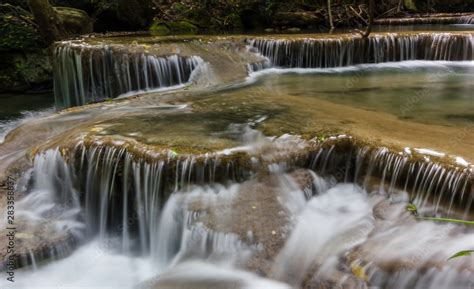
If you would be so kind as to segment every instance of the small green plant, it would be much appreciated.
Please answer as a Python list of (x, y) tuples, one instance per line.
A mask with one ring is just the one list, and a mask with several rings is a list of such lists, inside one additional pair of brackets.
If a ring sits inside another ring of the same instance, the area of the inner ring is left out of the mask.
[(453, 259), (458, 257), (469, 256), (473, 253), (474, 253), (474, 250), (463, 250), (465, 251), (461, 251), (455, 254), (448, 259), (449, 260)]
[[(405, 209), (409, 212), (413, 213), (416, 217), (417, 219), (441, 222), (445, 222), (461, 224), (468, 225), (474, 225), (474, 221), (470, 221), (457, 219), (447, 218), (429, 217), (425, 217), (419, 216), (418, 211), (416, 205), (410, 202)], [(470, 256), (474, 251), (474, 250), (464, 250), (459, 252), (458, 252), (451, 256), (448, 260), (454, 259), (460, 257)]]

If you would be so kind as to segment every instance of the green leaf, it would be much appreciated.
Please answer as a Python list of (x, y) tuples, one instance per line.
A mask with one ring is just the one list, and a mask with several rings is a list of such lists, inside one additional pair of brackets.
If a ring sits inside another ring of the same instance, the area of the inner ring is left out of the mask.
[(417, 208), (416, 205), (415, 205), (411, 203), (407, 205), (406, 210), (410, 212), (415, 212), (415, 213), (417, 212)]
[(461, 251), (455, 254), (448, 259), (449, 260), (456, 258), (466, 256), (470, 256), (473, 252), (474, 254), (474, 250), (463, 250), (465, 251)]

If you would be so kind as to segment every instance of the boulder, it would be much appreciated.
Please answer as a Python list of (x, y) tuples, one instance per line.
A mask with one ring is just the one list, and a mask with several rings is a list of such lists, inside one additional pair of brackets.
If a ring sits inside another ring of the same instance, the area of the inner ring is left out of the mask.
[(58, 13), (59, 17), (68, 33), (73, 35), (77, 35), (91, 33), (93, 32), (93, 21), (88, 15), (85, 11), (78, 9), (67, 7), (54, 7), (54, 10)]

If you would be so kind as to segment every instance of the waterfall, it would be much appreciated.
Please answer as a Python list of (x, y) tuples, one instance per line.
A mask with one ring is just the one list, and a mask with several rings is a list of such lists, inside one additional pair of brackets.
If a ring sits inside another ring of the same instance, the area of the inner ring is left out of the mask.
[(122, 94), (134, 91), (144, 91), (187, 83), (191, 79), (192, 73), (203, 61), (200, 57), (196, 56), (187, 57), (178, 55), (158, 56), (143, 52), (135, 52), (113, 46), (101, 45), (94, 46), (69, 43), (63, 43), (54, 48), (54, 89), (56, 106), (60, 108), (86, 104), (116, 97)]
[(375, 19), (374, 22), (375, 25), (439, 25), (462, 24), (469, 24), (468, 20), (474, 16), (470, 15), (466, 15), (462, 13), (457, 14), (443, 13), (430, 14), (423, 14), (413, 15), (408, 18), (387, 18)]
[[(453, 61), (474, 60), (474, 36), (470, 34), (430, 33), (422, 33), (414, 35), (391, 33), (382, 35), (375, 34), (365, 39), (359, 36), (349, 36), (326, 38), (316, 38), (290, 39), (286, 40), (257, 38), (246, 40), (249, 46), (257, 48), (258, 52), (267, 57), (273, 66), (288, 68), (323, 68), (349, 66), (357, 64), (412, 60), (434, 60)], [(260, 67), (251, 67), (255, 70)]]
[(471, 16), (465, 16), (461, 17), (461, 24), (474, 24), (474, 15), (469, 15)]
[(164, 155), (154, 160), (148, 160), (144, 158), (138, 158), (122, 148), (103, 146), (87, 147), (81, 144), (76, 149), (76, 158), (74, 166), (79, 169), (77, 176), (80, 184), (85, 184), (81, 191), (85, 191), (84, 200), (85, 218), (89, 236), (99, 235), (103, 240), (112, 236), (118, 237), (121, 249), (125, 252), (132, 250), (138, 250), (144, 253), (156, 250), (151, 246), (157, 243), (157, 236), (162, 209), (170, 194), (185, 189), (189, 189), (192, 184), (219, 183), (242, 180), (247, 174), (230, 159), (221, 159), (219, 155), (205, 155), (201, 157), (192, 156), (180, 158), (173, 154)]
[[(57, 149), (48, 151), (35, 157), (34, 167), (31, 174), (25, 174), (25, 182), (30, 181), (29, 188), (21, 199), (16, 205), (15, 224), (18, 228), (17, 235), (27, 232), (26, 238), (18, 237), (17, 246), (13, 254), (15, 261), (16, 267), (33, 266), (44, 260), (54, 260), (67, 257), (75, 249), (77, 242), (84, 237), (84, 226), (79, 220), (81, 216), (80, 197), (75, 187), (75, 178), (73, 170), (68, 166), (60, 151)], [(0, 271), (6, 268), (5, 260), (1, 260)], [(5, 224), (1, 222), (0, 227), (4, 229)]]
[(384, 194), (393, 195), (400, 191), (409, 192), (411, 202), (418, 206), (422, 212), (430, 215), (443, 213), (449, 216), (455, 214), (467, 220), (472, 214), (474, 203), (473, 182), (472, 167), (460, 167), (448, 166), (439, 161), (425, 157), (416, 157), (409, 153), (400, 153), (392, 152), (386, 148), (374, 148), (366, 146), (358, 146), (348, 141), (335, 141), (323, 146), (311, 153), (307, 165), (311, 169), (324, 176), (330, 176), (341, 182), (354, 182), (359, 184), (368, 191), (375, 189)]
[[(388, 288), (409, 282), (432, 289), (437, 279), (434, 272), (422, 270), (425, 263), (431, 261), (441, 264), (442, 274), (448, 278), (442, 288), (467, 282), (469, 275), (452, 270), (443, 262), (453, 253), (462, 248), (473, 235), (453, 225), (411, 219), (405, 208), (410, 192), (414, 201), (419, 203), (420, 214), (429, 214), (432, 206), (444, 205), (449, 215), (452, 204), (468, 204), (464, 209), (471, 214), (472, 202), (470, 168), (464, 170), (407, 154), (392, 153), (389, 149), (363, 146), (348, 138), (335, 138), (306, 148), (309, 154), (300, 156), (301, 160), (290, 160), (269, 165), (255, 160), (253, 164), (260, 167), (257, 174), (244, 173), (243, 165), (228, 155), (181, 156), (174, 154), (156, 155), (152, 158), (134, 154), (125, 148), (81, 143), (73, 150), (50, 150), (36, 157), (32, 175), (33, 185), (22, 202), (21, 211), (40, 219), (57, 216), (59, 232), (70, 232), (76, 239), (97, 240), (106, 244), (103, 250), (119, 251), (128, 256), (150, 256), (152, 267), (163, 274), (146, 282), (182, 282), (168, 273), (194, 262), (204, 262), (204, 266), (225, 266), (229, 268), (250, 266), (263, 274), (294, 286), (324, 282), (331, 283), (335, 275), (352, 284), (361, 283), (352, 275), (353, 266), (366, 266), (370, 282)], [(54, 255), (44, 255), (34, 247), (25, 252), (23, 265), (35, 264)], [(392, 267), (414, 255), (412, 274), (405, 276)], [(66, 250), (59, 257), (67, 255), (72, 249), (65, 242), (52, 247)], [(420, 247), (411, 242), (413, 235), (423, 244), (422, 255), (418, 254)], [(460, 260), (454, 265), (464, 269), (469, 261)], [(312, 171), (300, 168), (304, 162)], [(403, 258), (397, 257), (401, 245)], [(374, 180), (381, 185), (374, 188)]]
[[(231, 204), (239, 192), (240, 186), (235, 184), (227, 188), (222, 186), (204, 187), (195, 187), (190, 190), (185, 190), (178, 193), (174, 193), (167, 202), (162, 214), (158, 232), (156, 240), (152, 248), (152, 257), (161, 269), (171, 266), (187, 259), (204, 259), (218, 261), (225, 260), (230, 263), (232, 258), (235, 261), (247, 258), (255, 248), (242, 242), (237, 234), (233, 233), (218, 232), (206, 227), (202, 220), (207, 217), (205, 209), (214, 209)], [(158, 236), (167, 236), (165, 238)]]

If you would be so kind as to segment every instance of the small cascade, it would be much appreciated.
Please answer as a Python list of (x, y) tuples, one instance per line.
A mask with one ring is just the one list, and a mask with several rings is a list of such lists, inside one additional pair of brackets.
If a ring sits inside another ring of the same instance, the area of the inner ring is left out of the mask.
[[(452, 288), (453, 283), (464, 285), (469, 281), (468, 260), (456, 261), (451, 269), (445, 259), (464, 248), (472, 236), (472, 232), (457, 225), (418, 220), (405, 210), (410, 197), (420, 208), (419, 213), (426, 216), (434, 205), (436, 209), (445, 208), (448, 216), (454, 204), (468, 204), (464, 209), (472, 213), (471, 173), (409, 154), (396, 154), (387, 149), (359, 145), (347, 136), (341, 136), (307, 148), (309, 155), (302, 156), (311, 170), (301, 168), (299, 161), (253, 164), (262, 167), (256, 174), (245, 173), (227, 155), (181, 156), (171, 153), (151, 157), (135, 155), (125, 147), (81, 143), (73, 150), (51, 150), (37, 156), (32, 176), (33, 186), (21, 203), (20, 212), (32, 222), (53, 216), (55, 232), (67, 232), (76, 240), (94, 240), (87, 247), (106, 246), (98, 252), (105, 257), (104, 262), (110, 262), (113, 255), (120, 254), (123, 259), (150, 256), (151, 271), (134, 279), (146, 288), (152, 284), (185, 284), (196, 282), (191, 272), (173, 273), (199, 262), (199, 269), (221, 267), (235, 273), (242, 269), (249, 270), (296, 288), (313, 288), (321, 283), (337, 289), (343, 282), (348, 287), (374, 283), (381, 288), (398, 288), (407, 282), (423, 288), (434, 288), (439, 273), (446, 277), (446, 283), (439, 288)], [(72, 247), (62, 246), (72, 243), (62, 242), (49, 252), (64, 250), (61, 256), (43, 256), (30, 247), (25, 250), (26, 265), (36, 266), (42, 271), (41, 260), (66, 256)], [(83, 253), (62, 261), (69, 266), (85, 258)], [(406, 275), (398, 268), (409, 268), (411, 274)], [(424, 245), (411, 242), (414, 237)], [(417, 256), (414, 260), (406, 256)]]
[(190, 81), (193, 71), (204, 62), (199, 56), (186, 57), (178, 55), (158, 56), (143, 52), (128, 51), (124, 48), (104, 45), (97, 46), (69, 43), (65, 43), (57, 46), (54, 51), (54, 86), (56, 106), (60, 108), (75, 106), (116, 97), (123, 94), (135, 91), (144, 91), (184, 84)]
[(461, 17), (461, 24), (474, 24), (474, 15), (468, 15), (470, 16), (465, 16)]
[(375, 25), (439, 25), (462, 24), (468, 24), (470, 23), (465, 21), (474, 16), (463, 13), (456, 14), (444, 13), (436, 13), (438, 14), (414, 15), (412, 17), (396, 18), (387, 18), (375, 19), (374, 22)]
[[(263, 39), (259, 38), (246, 40), (249, 46), (257, 48), (258, 52), (267, 57), (274, 67), (291, 68), (324, 68), (349, 66), (358, 64), (413, 60), (428, 60), (453, 61), (474, 60), (474, 36), (470, 34), (461, 34), (439, 33), (401, 34), (392, 33), (388, 34), (375, 34), (365, 39), (359, 36), (349, 36), (329, 38), (310, 38), (281, 40), (283, 39)], [(261, 67), (252, 67), (253, 71)]]
[[(155, 236), (157, 237), (152, 247), (151, 255), (158, 266), (162, 269), (189, 259), (202, 259), (213, 260), (213, 262), (225, 261), (231, 263), (248, 258), (256, 248), (248, 245), (241, 240), (236, 233), (216, 232), (206, 226), (205, 221), (208, 217), (206, 209), (214, 209), (230, 205), (239, 192), (239, 185), (235, 184), (227, 188), (220, 186), (208, 187), (194, 187), (193, 189), (181, 191), (173, 194), (167, 202), (162, 214), (158, 232)], [(166, 238), (158, 237), (159, 236), (167, 236)]]
[[(26, 173), (25, 179), (31, 179), (31, 189), (27, 190), (24, 197), (17, 203), (14, 223), (17, 230), (17, 245), (15, 249), (13, 258), (17, 268), (31, 265), (35, 268), (40, 261), (47, 260), (54, 260), (63, 258), (69, 255), (77, 245), (77, 241), (83, 239), (85, 226), (79, 221), (81, 214), (79, 195), (75, 189), (74, 174), (63, 158), (59, 150), (51, 150), (35, 156), (35, 164), (31, 176)], [(6, 260), (2, 260), (0, 270), (5, 269)], [(4, 228), (6, 226), (3, 222), (0, 226)], [(29, 232), (23, 237), (22, 232)]]
[(442, 160), (431, 159), (426, 156), (422, 157), (417, 157), (407, 150), (403, 153), (395, 153), (386, 148), (374, 148), (366, 146), (356, 146), (350, 141), (338, 140), (311, 153), (307, 166), (313, 170), (325, 176), (330, 176), (340, 182), (356, 182), (368, 191), (377, 190), (381, 193), (388, 195), (394, 195), (400, 191), (410, 192), (410, 201), (419, 207), (422, 213), (433, 215), (441, 214), (449, 216), (456, 215), (465, 219), (472, 215), (474, 207), (474, 191), (472, 168), (451, 166), (443, 164)]
[(185, 189), (189, 189), (193, 184), (220, 183), (240, 181), (244, 179), (248, 173), (229, 159), (221, 159), (220, 155), (198, 157), (192, 156), (182, 158), (172, 154), (164, 155), (151, 160), (144, 158), (137, 158), (123, 148), (103, 146), (88, 147), (80, 144), (75, 151), (76, 160), (74, 165), (78, 173), (78, 183), (85, 184), (80, 190), (84, 192), (84, 204), (85, 218), (89, 236), (99, 235), (102, 240), (114, 236), (119, 239), (120, 246), (124, 252), (138, 250), (143, 253), (155, 250), (152, 246), (156, 241), (162, 208), (172, 193)]

